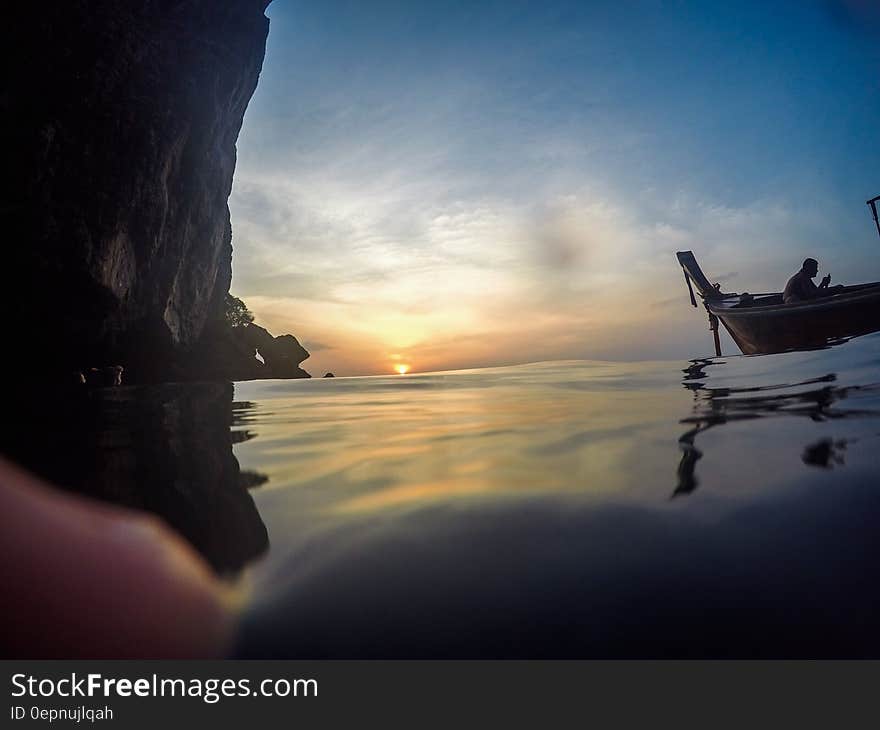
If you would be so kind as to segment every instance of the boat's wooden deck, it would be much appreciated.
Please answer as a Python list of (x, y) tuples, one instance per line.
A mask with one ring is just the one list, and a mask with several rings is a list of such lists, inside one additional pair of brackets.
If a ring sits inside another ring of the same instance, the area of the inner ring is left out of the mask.
[(706, 303), (710, 310), (718, 314), (789, 312), (797, 310), (832, 307), (857, 299), (880, 296), (880, 281), (858, 285), (846, 286), (834, 294), (806, 301), (786, 304), (782, 303), (782, 293), (770, 293), (751, 296), (735, 294), (726, 294), (716, 298), (707, 298)]

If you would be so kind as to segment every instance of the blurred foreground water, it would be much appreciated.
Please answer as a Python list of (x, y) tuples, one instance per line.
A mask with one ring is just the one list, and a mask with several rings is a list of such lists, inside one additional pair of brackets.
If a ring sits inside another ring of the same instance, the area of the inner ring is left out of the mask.
[(82, 395), (78, 404), (36, 420), (40, 437), (17, 428), (11, 452), (58, 484), (157, 513), (189, 539), (217, 570), (240, 584), (248, 596), (239, 654), (254, 657), (493, 657), (880, 656), (880, 590), (874, 580), (880, 507), (880, 336), (872, 335), (830, 349), (768, 356), (643, 363), (562, 362), (435, 374), (194, 385), (107, 389)]

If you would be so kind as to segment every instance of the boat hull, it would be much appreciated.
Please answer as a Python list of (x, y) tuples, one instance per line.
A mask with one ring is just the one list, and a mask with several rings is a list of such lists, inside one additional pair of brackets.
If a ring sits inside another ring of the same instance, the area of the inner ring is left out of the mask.
[(880, 330), (880, 286), (869, 286), (855, 291), (808, 302), (760, 307), (732, 307), (723, 302), (705, 302), (709, 311), (716, 315), (744, 354), (766, 354), (822, 347), (854, 337)]

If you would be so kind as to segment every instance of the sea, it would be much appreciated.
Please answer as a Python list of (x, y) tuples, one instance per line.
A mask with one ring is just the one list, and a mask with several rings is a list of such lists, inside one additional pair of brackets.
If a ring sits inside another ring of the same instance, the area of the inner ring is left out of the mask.
[[(240, 597), (241, 617), (236, 656), (248, 658), (497, 658), (880, 657), (880, 587), (876, 578), (880, 544), (880, 337), (877, 333), (824, 349), (759, 356), (732, 356), (632, 363), (569, 361), (423, 374), (109, 388), (88, 393), (88, 405), (44, 424), (57, 455), (42, 473), (67, 488), (158, 514), (193, 545)], [(47, 452), (36, 444), (30, 462)]]

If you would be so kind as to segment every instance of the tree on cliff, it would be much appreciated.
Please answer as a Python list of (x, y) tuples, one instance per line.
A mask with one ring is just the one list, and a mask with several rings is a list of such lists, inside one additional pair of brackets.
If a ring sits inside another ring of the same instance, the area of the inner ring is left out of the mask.
[(227, 293), (224, 304), (224, 314), (227, 324), (232, 327), (243, 327), (253, 322), (254, 316), (242, 300), (228, 293)]

